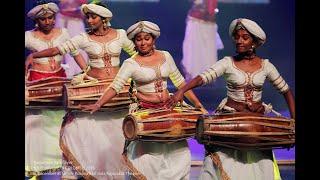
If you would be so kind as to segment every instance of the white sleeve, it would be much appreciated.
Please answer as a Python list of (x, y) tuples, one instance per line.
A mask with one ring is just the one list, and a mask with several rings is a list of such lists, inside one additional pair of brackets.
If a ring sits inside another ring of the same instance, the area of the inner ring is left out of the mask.
[(31, 50), (31, 43), (30, 36), (30, 32), (26, 31), (25, 34), (25, 48), (26, 48), (30, 50)]
[(201, 73), (200, 76), (202, 79), (204, 83), (203, 85), (209, 84), (210, 83), (225, 73), (226, 70), (228, 65), (229, 58), (226, 57), (218, 61), (214, 64), (208, 69)]
[[(74, 52), (82, 47), (85, 42), (85, 38), (86, 38), (84, 34), (82, 33), (79, 35), (75, 36), (72, 38), (61, 44), (57, 46), (61, 54), (64, 55), (64, 54)], [(75, 55), (77, 54), (73, 54), (71, 55)]]
[(168, 61), (169, 65), (169, 77), (173, 83), (175, 87), (179, 87), (184, 81), (185, 83), (185, 79), (184, 78), (178, 69), (170, 53), (166, 51), (163, 51), (165, 55), (166, 61)]
[(288, 91), (289, 90), (289, 86), (288, 85), (279, 73), (275, 66), (267, 60), (265, 60), (265, 64), (267, 71), (267, 78), (280, 93), (284, 93)]
[(135, 54), (136, 53), (135, 49), (135, 45), (134, 45), (133, 41), (129, 40), (127, 36), (126, 31), (122, 29), (119, 30), (119, 31), (121, 39), (122, 39), (122, 47), (125, 52), (131, 56)]
[[(62, 31), (63, 37), (65, 40), (66, 41), (70, 40), (71, 38), (71, 36), (69, 34), (67, 29), (66, 28), (62, 28)], [(73, 56), (75, 56), (79, 54), (78, 48), (74, 50), (72, 49), (73, 50), (69, 53)]]
[(128, 82), (129, 78), (131, 78), (133, 73), (136, 68), (135, 66), (134, 68), (134, 62), (132, 62), (132, 59), (128, 59), (124, 61), (119, 71), (113, 81), (110, 85), (109, 87), (114, 89), (118, 95), (126, 83)]

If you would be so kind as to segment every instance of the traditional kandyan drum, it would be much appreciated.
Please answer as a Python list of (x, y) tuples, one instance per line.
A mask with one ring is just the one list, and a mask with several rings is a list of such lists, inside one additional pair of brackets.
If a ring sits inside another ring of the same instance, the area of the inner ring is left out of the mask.
[[(79, 110), (80, 109), (80, 105), (84, 105), (93, 104), (98, 100), (105, 91), (110, 84), (112, 83), (113, 79), (109, 79), (91, 83), (86, 83), (77, 85), (65, 84), (64, 89), (65, 87), (64, 93), (65, 105), (67, 109), (75, 109)], [(129, 104), (133, 102), (132, 101), (129, 95), (129, 92), (130, 84), (125, 84), (124, 88), (122, 89), (120, 93), (113, 98), (107, 103), (102, 106), (101, 108), (102, 110), (109, 109), (116, 110), (128, 108)]]
[(178, 106), (171, 110), (165, 109), (142, 109), (132, 113), (126, 116), (123, 122), (123, 126), (122, 127), (124, 135), (127, 140), (136, 140), (158, 142), (173, 142), (185, 139), (195, 135), (195, 130), (196, 122), (199, 116), (203, 114), (200, 110), (195, 108), (189, 107), (178, 107)]
[(238, 149), (264, 149), (287, 148), (293, 147), (295, 143), (295, 122), (293, 119), (289, 119), (282, 117), (269, 117), (257, 114), (249, 113), (226, 113), (228, 114), (212, 115), (204, 115), (199, 117), (196, 127), (196, 138), (199, 143), (209, 145), (214, 145)]
[(44, 78), (39, 80), (31, 81), (26, 81), (25, 96), (25, 104), (27, 108), (38, 107), (58, 107), (58, 106), (62, 107), (63, 101), (62, 97), (63, 85), (70, 82), (71, 81), (64, 77), (47, 77), (49, 78)]

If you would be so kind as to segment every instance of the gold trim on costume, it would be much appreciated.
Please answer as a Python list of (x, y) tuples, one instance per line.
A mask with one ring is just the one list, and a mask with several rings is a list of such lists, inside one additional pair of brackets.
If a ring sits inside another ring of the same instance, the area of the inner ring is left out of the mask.
[(220, 173), (220, 175), (222, 179), (223, 180), (231, 180), (231, 179), (228, 175), (223, 168), (222, 163), (218, 154), (216, 153), (210, 153), (210, 155), (209, 155), (213, 163), (217, 166)]

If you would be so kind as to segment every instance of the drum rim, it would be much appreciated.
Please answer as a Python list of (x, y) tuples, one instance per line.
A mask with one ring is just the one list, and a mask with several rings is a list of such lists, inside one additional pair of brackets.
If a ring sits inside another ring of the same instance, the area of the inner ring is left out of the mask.
[[(126, 116), (123, 121), (122, 125), (122, 129), (124, 137), (128, 140), (134, 140), (138, 138), (137, 134), (137, 130), (138, 126), (135, 116), (134, 116), (130, 114)], [(130, 139), (125, 132), (126, 132), (125, 129), (125, 125), (130, 119), (133, 123), (132, 122), (133, 126), (133, 135)]]

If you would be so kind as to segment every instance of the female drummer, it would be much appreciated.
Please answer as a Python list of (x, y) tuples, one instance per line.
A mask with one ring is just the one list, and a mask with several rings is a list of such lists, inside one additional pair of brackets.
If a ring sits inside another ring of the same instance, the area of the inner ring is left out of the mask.
[[(185, 86), (176, 92), (174, 96), (167, 102), (168, 104), (175, 103), (182, 100), (184, 92), (196, 87), (210, 83), (220, 76), (223, 76), (227, 82), (227, 97), (221, 103), (215, 113), (232, 112), (251, 112), (263, 114), (271, 110), (268, 106), (261, 102), (262, 92), (262, 86), (267, 78), (279, 92), (283, 94), (288, 106), (292, 118), (295, 118), (295, 107), (294, 98), (290, 90), (288, 85), (271, 62), (256, 55), (256, 48), (260, 47), (266, 40), (266, 35), (259, 25), (248, 19), (234, 19), (229, 28), (229, 33), (235, 43), (237, 55), (233, 56), (227, 56), (220, 60), (210, 68), (193, 79)], [(245, 151), (233, 150), (228, 148), (212, 147), (206, 146), (207, 155), (204, 161), (204, 166), (201, 172), (200, 179), (271, 179), (280, 179), (280, 174), (271, 150), (261, 151)]]
[[(119, 93), (127, 79), (132, 78), (135, 83), (137, 91), (134, 93), (138, 100), (139, 107), (150, 109), (163, 108), (165, 101), (169, 99), (169, 93), (167, 89), (167, 79), (170, 78), (173, 83), (178, 89), (185, 85), (185, 80), (177, 68), (175, 63), (169, 52), (155, 49), (155, 41), (160, 35), (160, 30), (157, 24), (147, 21), (140, 21), (128, 28), (127, 33), (129, 39), (132, 39), (138, 52), (138, 54), (124, 61), (124, 62), (113, 82), (98, 101), (93, 105), (83, 106), (84, 110), (88, 110), (92, 113), (96, 111), (105, 103)], [(131, 170), (134, 169), (134, 175), (139, 175), (138, 179), (142, 178), (153, 179), (189, 179), (190, 168), (191, 162), (190, 151), (186, 140), (170, 143), (172, 144), (153, 142), (133, 141), (128, 147), (128, 157)], [(203, 107), (192, 91), (188, 91), (185, 95), (196, 107), (203, 108)]]
[(111, 11), (102, 3), (92, 4), (83, 4), (81, 7), (81, 12), (85, 15), (87, 23), (89, 27), (89, 31), (76, 36), (66, 42), (42, 51), (30, 54), (28, 57), (30, 59), (42, 57), (49, 57), (57, 55), (63, 55), (77, 49), (82, 49), (89, 55), (89, 64), (87, 65), (84, 60), (76, 60), (78, 64), (86, 74), (86, 77), (92, 77), (100, 80), (105, 79), (113, 79), (119, 70), (120, 59), (119, 58), (122, 49), (126, 51), (129, 55), (133, 55), (135, 52), (133, 42), (127, 38), (125, 30), (121, 29), (116, 29), (109, 27), (111, 26), (110, 21), (113, 15)]
[[(25, 142), (25, 166), (27, 173), (40, 173), (46, 170), (57, 170), (61, 168), (62, 160), (62, 153), (59, 147), (59, 132), (65, 111), (62, 108), (50, 109), (44, 107), (41, 109), (36, 110), (30, 108), (26, 109), (25, 124), (25, 131), (26, 135)], [(29, 50), (34, 52), (52, 47), (64, 42), (70, 38), (69, 34), (65, 28), (54, 28), (55, 22), (55, 16), (59, 9), (55, 3), (42, 1), (28, 12), (27, 16), (35, 22), (35, 28), (25, 32), (25, 47)], [(65, 78), (66, 76), (65, 70), (61, 66), (63, 56), (59, 55), (48, 58), (34, 58), (36, 59), (26, 61), (26, 80), (29, 82), (35, 82), (53, 77), (60, 77)], [(75, 59), (81, 59), (81, 56), (76, 56)], [(71, 53), (76, 55), (76, 50)]]
[[(118, 111), (110, 111), (98, 112), (93, 115), (91, 115), (86, 112), (73, 112), (66, 115), (61, 131), (60, 146), (69, 165), (63, 177), (68, 178), (73, 178), (76, 172), (87, 178), (95, 178), (99, 179), (108, 178), (121, 178), (123, 170), (126, 167), (120, 163), (122, 149), (125, 140), (122, 134), (121, 126), (123, 118), (127, 115), (128, 109)], [(73, 81), (77, 84), (82, 82), (83, 78), (96, 79), (101, 80), (114, 78), (118, 71), (120, 62), (119, 58), (122, 49), (126, 51), (130, 56), (135, 53), (133, 42), (127, 38), (126, 30), (120, 29), (114, 29), (110, 27), (110, 21), (112, 17), (112, 12), (101, 3), (95, 4), (83, 4), (80, 11), (85, 15), (90, 31), (76, 36), (66, 42), (52, 48), (39, 52), (33, 53), (29, 58), (34, 58), (68, 53), (72, 50), (77, 49), (82, 49), (89, 55), (89, 65), (85, 64), (85, 61), (76, 61), (83, 70), (84, 73), (75, 77)]]

